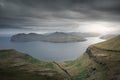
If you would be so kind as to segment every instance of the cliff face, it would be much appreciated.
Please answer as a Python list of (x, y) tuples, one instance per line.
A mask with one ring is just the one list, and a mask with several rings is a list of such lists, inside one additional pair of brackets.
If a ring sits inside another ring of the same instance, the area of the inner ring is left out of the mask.
[[(120, 36), (118, 36), (116, 37), (111, 39), (97, 44), (92, 45), (89, 47), (87, 49), (85, 53), (77, 59), (73, 61), (68, 61), (66, 65), (66, 69), (68, 69), (68, 70), (73, 76), (73, 80), (120, 80), (120, 47), (119, 49), (120, 45)], [(75, 72), (77, 73), (73, 74), (71, 73)], [(74, 68), (75, 68), (76, 68), (75, 70)], [(74, 70), (73, 72), (73, 68)]]
[(107, 72), (106, 75), (106, 76), (110, 76), (108, 78), (108, 80), (120, 80), (120, 51), (116, 50), (110, 50), (99, 48), (95, 46), (92, 46), (88, 48), (86, 52), (89, 56), (90, 58), (91, 59), (96, 62), (96, 63), (101, 65), (105, 67), (106, 67)]
[(112, 80), (120, 80), (120, 35), (116, 37), (111, 39), (104, 42), (99, 43), (91, 46), (88, 48), (86, 52), (87, 52), (87, 53), (95, 62), (104, 66), (108, 69), (107, 74), (108, 77), (109, 75), (109, 79)]
[(0, 53), (0, 79), (3, 80), (42, 80), (120, 80), (120, 36), (118, 36), (116, 37), (111, 39), (104, 42), (93, 45), (87, 48), (86, 52), (81, 56), (75, 60), (71, 61), (61, 62), (54, 62), (56, 61), (50, 62), (45, 62), (37, 60), (26, 54), (20, 53), (14, 50), (1, 50)]

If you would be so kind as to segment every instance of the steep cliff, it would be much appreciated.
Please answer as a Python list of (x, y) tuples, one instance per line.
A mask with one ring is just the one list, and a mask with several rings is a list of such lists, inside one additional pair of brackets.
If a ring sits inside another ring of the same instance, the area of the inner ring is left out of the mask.
[(116, 37), (111, 39), (100, 43), (89, 46), (84, 54), (77, 59), (73, 61), (69, 61), (65, 63), (64, 64), (64, 69), (65, 67), (67, 71), (73, 76), (73, 80), (120, 80), (120, 36), (118, 36)]

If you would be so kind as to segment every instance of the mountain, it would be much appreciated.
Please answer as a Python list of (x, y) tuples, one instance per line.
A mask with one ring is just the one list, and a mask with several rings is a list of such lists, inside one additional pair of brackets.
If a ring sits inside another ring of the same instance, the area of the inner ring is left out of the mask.
[(106, 34), (108, 35), (104, 35), (99, 38), (102, 39), (106, 39), (107, 40), (117, 36), (118, 35), (120, 34)]
[(54, 62), (56, 61), (50, 62), (46, 62), (40, 61), (26, 54), (21, 53), (14, 50), (1, 50), (0, 53), (0, 79), (3, 80), (42, 80), (120, 80), (120, 36), (116, 36), (116, 37), (103, 42), (92, 45), (88, 47), (85, 53), (81, 56), (74, 60), (62, 62)]
[(11, 41), (14, 42), (23, 42), (38, 41), (53, 42), (73, 42), (86, 41), (86, 39), (82, 36), (77, 35), (73, 34), (66, 33), (62, 32), (53, 32), (55, 33), (45, 34), (40, 34), (32, 33), (26, 34), (22, 33), (14, 35), (11, 37)]

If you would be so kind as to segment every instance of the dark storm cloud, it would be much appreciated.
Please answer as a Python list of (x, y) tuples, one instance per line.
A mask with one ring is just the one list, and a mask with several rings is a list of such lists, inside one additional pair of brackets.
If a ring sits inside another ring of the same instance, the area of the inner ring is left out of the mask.
[(75, 26), (76, 28), (77, 24), (74, 22), (90, 21), (94, 21), (98, 20), (103, 21), (115, 21), (119, 22), (120, 18), (120, 0), (0, 0), (0, 28), (27, 28), (38, 27), (36, 28), (43, 27), (71, 27)]

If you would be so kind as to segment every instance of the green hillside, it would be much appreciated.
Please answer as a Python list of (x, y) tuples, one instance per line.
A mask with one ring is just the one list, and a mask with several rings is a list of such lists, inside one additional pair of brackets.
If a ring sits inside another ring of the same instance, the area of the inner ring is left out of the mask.
[(64, 66), (72, 76), (73, 80), (120, 80), (120, 36), (118, 36), (116, 37), (111, 39), (107, 41), (93, 45), (92, 45), (89, 47), (88, 48), (84, 54), (77, 59), (73, 61), (68, 61)]
[(76, 60), (71, 61), (59, 62), (52, 61), (54, 62), (46, 62), (40, 61), (26, 54), (21, 53), (14, 50), (1, 50), (0, 53), (0, 80), (120, 80), (120, 36), (118, 36), (116, 37), (111, 39), (94, 45), (89, 46), (84, 54), (76, 59)]
[(43, 62), (33, 58), (34, 57), (29, 56), (29, 55), (18, 52), (14, 50), (1, 50), (0, 53), (0, 80), (62, 80), (67, 79), (66, 75), (61, 71), (63, 70), (59, 69), (59, 67), (52, 62)]
[(118, 35), (118, 36), (103, 42), (97, 44), (94, 46), (101, 48), (111, 50), (116, 50), (120, 51), (120, 35)]

